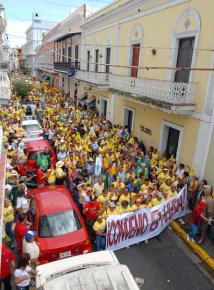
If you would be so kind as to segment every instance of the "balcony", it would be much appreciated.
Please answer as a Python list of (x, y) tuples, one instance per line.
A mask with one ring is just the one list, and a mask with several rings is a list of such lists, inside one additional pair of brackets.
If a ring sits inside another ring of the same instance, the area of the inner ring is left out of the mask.
[(76, 79), (89, 84), (98, 88), (108, 88), (109, 84), (109, 74), (101, 72), (96, 72), (88, 71), (78, 70), (76, 75)]
[(0, 104), (7, 104), (9, 102), (11, 95), (11, 90), (10, 83), (7, 73), (8, 72), (4, 70), (0, 70)]
[(60, 72), (67, 73), (69, 70), (74, 69), (79, 69), (80, 64), (78, 63), (80, 62), (54, 62), (54, 70)]
[(158, 108), (171, 113), (180, 114), (192, 114), (195, 110), (195, 104), (194, 100), (196, 88), (196, 84), (192, 83), (187, 83), (173, 82), (162, 80), (148, 79), (138, 78), (134, 78), (126, 76), (114, 75), (110, 75), (109, 82), (109, 86), (111, 90), (118, 91), (121, 95), (121, 93), (126, 97), (135, 101), (147, 104), (152, 107)]

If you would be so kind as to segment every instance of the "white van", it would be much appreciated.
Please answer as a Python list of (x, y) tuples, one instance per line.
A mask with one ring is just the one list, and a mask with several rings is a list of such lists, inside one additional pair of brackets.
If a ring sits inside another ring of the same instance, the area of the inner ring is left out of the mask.
[(73, 290), (98, 290), (96, 289), (105, 290), (140, 290), (127, 266), (121, 265), (112, 251), (101, 251), (69, 258), (46, 264), (37, 267), (36, 284), (36, 289), (41, 290), (62, 290), (66, 289)]

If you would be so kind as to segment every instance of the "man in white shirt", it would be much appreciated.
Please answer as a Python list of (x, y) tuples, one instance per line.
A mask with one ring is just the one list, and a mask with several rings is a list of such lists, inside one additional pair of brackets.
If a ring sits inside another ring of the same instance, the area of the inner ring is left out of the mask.
[(24, 239), (23, 240), (22, 247), (23, 245), (23, 253), (28, 253), (30, 255), (30, 259), (32, 263), (36, 265), (38, 262), (38, 258), (40, 254), (40, 250), (38, 244), (34, 241), (35, 235), (36, 237), (36, 232), (34, 231), (28, 231), (25, 235)]
[(93, 187), (95, 195), (96, 195), (96, 197), (100, 196), (102, 193), (104, 188), (104, 184), (103, 179), (104, 178), (100, 177), (98, 178), (98, 182), (94, 184), (94, 187)]

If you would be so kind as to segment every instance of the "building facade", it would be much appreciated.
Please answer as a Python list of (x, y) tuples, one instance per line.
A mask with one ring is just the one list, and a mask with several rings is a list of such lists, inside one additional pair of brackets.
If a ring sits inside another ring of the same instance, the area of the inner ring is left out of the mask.
[(40, 13), (35, 12), (32, 16), (32, 23), (31, 25), (26, 32), (26, 44), (24, 48), (25, 65), (28, 70), (30, 70), (32, 75), (36, 76), (35, 68), (34, 68), (36, 60), (36, 49), (41, 43), (42, 39), (47, 32), (53, 28), (56, 24), (55, 22), (46, 21), (42, 20), (39, 14)]
[[(99, 113), (115, 124), (127, 126), (132, 133), (143, 141), (146, 147), (153, 146), (170, 156), (173, 154), (177, 162), (181, 162), (193, 167), (199, 177), (203, 177), (207, 169), (207, 162), (212, 138), (213, 124), (213, 110), (214, 96), (213, 91), (214, 79), (213, 73), (202, 69), (203, 68), (214, 68), (213, 53), (214, 37), (210, 37), (214, 23), (211, 11), (214, 11), (214, 1), (210, 0), (201, 1), (197, 0), (188, 1), (184, 0), (148, 0), (142, 1), (136, 0), (130, 1), (118, 0), (107, 6), (86, 19), (82, 27), (81, 58), (81, 66), (76, 75), (78, 96), (79, 101), (87, 105), (96, 105)], [(202, 68), (197, 70), (190, 68)]]

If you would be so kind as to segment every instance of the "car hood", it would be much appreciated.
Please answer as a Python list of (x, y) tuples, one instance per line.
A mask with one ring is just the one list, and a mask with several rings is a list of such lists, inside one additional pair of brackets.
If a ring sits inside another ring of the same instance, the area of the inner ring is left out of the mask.
[(40, 244), (40, 250), (43, 251), (55, 250), (78, 244), (83, 242), (88, 239), (89, 239), (87, 232), (82, 228), (82, 229), (76, 231), (68, 234), (58, 236), (47, 238), (40, 238), (38, 237), (37, 239)]

